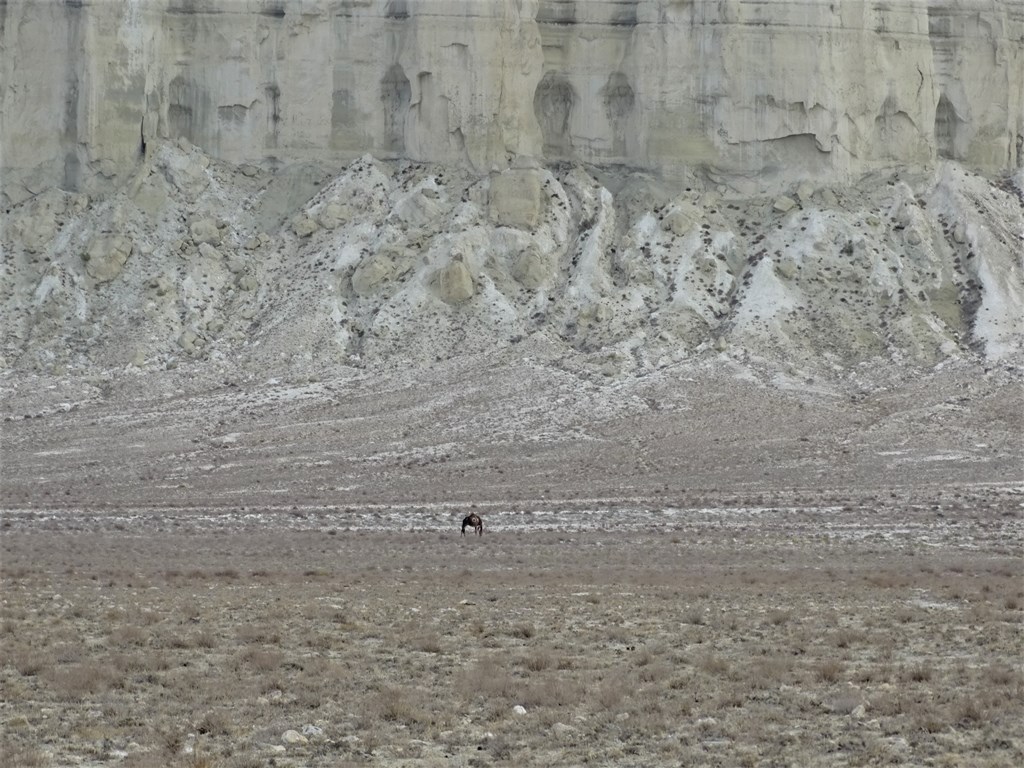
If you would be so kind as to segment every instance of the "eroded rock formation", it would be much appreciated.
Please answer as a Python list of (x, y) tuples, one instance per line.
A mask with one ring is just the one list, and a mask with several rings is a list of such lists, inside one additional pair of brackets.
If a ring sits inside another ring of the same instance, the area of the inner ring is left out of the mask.
[[(4, 196), (14, 203), (51, 186), (90, 192), (109, 189), (132, 173), (154, 141), (186, 139), (217, 159), (273, 167), (310, 159), (347, 162), (362, 154), (449, 164), (489, 173), (527, 159), (627, 166), (677, 178), (693, 167), (744, 193), (800, 178), (847, 179), (884, 167), (952, 159), (981, 170), (1002, 171), (1020, 166), (1024, 128), (1024, 6), (1016, 0), (803, 1), (782, 3), (678, 0), (144, 0), (51, 2), (11, 0), (0, 5)], [(190, 184), (197, 170), (186, 166), (171, 170), (173, 184)]]

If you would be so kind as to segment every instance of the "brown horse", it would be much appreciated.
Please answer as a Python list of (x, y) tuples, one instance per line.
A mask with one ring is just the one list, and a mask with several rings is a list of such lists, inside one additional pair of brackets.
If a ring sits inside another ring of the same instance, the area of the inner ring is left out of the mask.
[(473, 527), (477, 535), (482, 536), (483, 530), (483, 525), (482, 520), (476, 513), (472, 513), (464, 518), (462, 524), (462, 536), (465, 536), (467, 527)]

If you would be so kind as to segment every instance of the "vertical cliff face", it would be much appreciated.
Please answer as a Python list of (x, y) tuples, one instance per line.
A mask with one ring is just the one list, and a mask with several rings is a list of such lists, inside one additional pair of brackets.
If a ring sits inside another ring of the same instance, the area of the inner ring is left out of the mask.
[(673, 175), (695, 166), (740, 189), (796, 178), (846, 178), (880, 167), (927, 164), (945, 156), (989, 172), (1020, 166), (1024, 131), (1024, 6), (1014, 0), (926, 0), (762, 3), (743, 0), (151, 0), (8, 1), (0, 5), (4, 193), (11, 202), (49, 185), (88, 190), (108, 186), (135, 168), (149, 141), (186, 138), (216, 157), (234, 162), (286, 162), (311, 158), (345, 161), (363, 153), (453, 164), (484, 171), (528, 160), (618, 164)]

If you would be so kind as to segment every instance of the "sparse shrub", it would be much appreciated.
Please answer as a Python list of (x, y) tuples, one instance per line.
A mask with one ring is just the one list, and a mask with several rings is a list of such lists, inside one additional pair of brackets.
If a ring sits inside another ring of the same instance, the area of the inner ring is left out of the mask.
[(705, 610), (698, 606), (690, 606), (683, 612), (682, 621), (687, 624), (698, 626), (703, 626), (706, 622)]
[(522, 660), (523, 666), (527, 669), (534, 672), (540, 671), (554, 666), (554, 657), (550, 650), (546, 648), (541, 648), (536, 650)]
[(849, 715), (859, 706), (864, 702), (859, 692), (850, 690), (852, 691), (842, 691), (832, 698), (829, 704), (829, 709), (833, 714)]
[(518, 687), (515, 680), (503, 666), (494, 658), (485, 657), (474, 664), (460, 675), (457, 684), (457, 688), (466, 698), (471, 699), (478, 697), (489, 699), (498, 698), (506, 700), (514, 700), (518, 691)]
[(932, 679), (933, 669), (929, 664), (922, 662), (904, 670), (901, 676), (905, 681), (912, 682), (926, 682)]
[(508, 634), (513, 637), (524, 639), (532, 638), (536, 632), (534, 625), (528, 622), (519, 622), (511, 627), (508, 631)]
[(974, 697), (966, 697), (957, 702), (954, 709), (954, 719), (956, 723), (963, 727), (975, 727), (985, 720), (984, 708), (979, 700)]
[(217, 647), (217, 639), (215, 635), (208, 630), (204, 629), (194, 634), (191, 639), (191, 643), (192, 647), (206, 649), (211, 649)]
[(822, 682), (831, 683), (837, 682), (843, 674), (843, 666), (839, 661), (832, 659), (822, 661), (818, 664), (815, 671), (817, 679)]
[(493, 759), (501, 761), (507, 761), (511, 759), (513, 754), (513, 750), (511, 745), (505, 737), (499, 735), (488, 742), (487, 747), (488, 751)]
[(81, 663), (52, 670), (47, 676), (56, 689), (74, 700), (84, 698), (110, 688), (118, 681), (119, 677), (114, 670), (109, 667), (94, 663)]
[(126, 625), (113, 629), (108, 636), (108, 641), (112, 647), (139, 646), (145, 645), (149, 637), (148, 633), (139, 627), (132, 625)]
[(602, 710), (617, 710), (626, 696), (627, 691), (632, 689), (636, 686), (630, 679), (623, 675), (616, 675), (600, 682), (594, 698)]
[(745, 669), (740, 673), (753, 689), (764, 690), (776, 687), (784, 682), (790, 681), (792, 674), (792, 664), (787, 657), (775, 656), (770, 656), (758, 659), (749, 667)]
[(280, 668), (284, 660), (284, 654), (277, 650), (250, 649), (245, 651), (241, 654), (240, 659), (245, 665), (249, 666), (258, 672), (264, 673), (276, 670)]
[(869, 708), (871, 712), (883, 716), (893, 717), (904, 714), (905, 709), (902, 697), (891, 693), (881, 693), (869, 699)]
[(699, 660), (697, 665), (699, 669), (709, 674), (718, 675), (724, 675), (729, 671), (730, 667), (728, 660), (718, 656), (707, 654)]
[(5, 745), (2, 750), (5, 764), (22, 768), (45, 768), (51, 764), (50, 758), (41, 750), (32, 747), (22, 746)]
[(537, 680), (530, 679), (523, 687), (519, 697), (520, 703), (527, 707), (565, 707), (577, 703), (581, 697), (581, 689), (575, 681), (553, 676), (547, 676)]
[(280, 634), (276, 631), (262, 625), (254, 623), (247, 623), (238, 627), (236, 631), (236, 637), (240, 643), (249, 644), (265, 644), (276, 645), (280, 643)]
[(385, 721), (402, 723), (410, 725), (428, 721), (430, 716), (422, 704), (422, 697), (417, 690), (404, 687), (386, 687), (375, 696), (372, 701), (373, 710), (371, 716)]
[(1011, 667), (1005, 664), (995, 664), (989, 666), (985, 672), (985, 679), (990, 683), (997, 686), (1011, 686), (1019, 682), (1020, 678), (1020, 674)]
[(443, 649), (440, 637), (436, 632), (425, 632), (415, 636), (410, 643), (410, 648), (421, 652), (437, 654), (441, 653)]
[(845, 649), (858, 642), (862, 639), (862, 633), (852, 629), (844, 628), (835, 633), (835, 643), (837, 648)]
[(41, 653), (29, 650), (22, 649), (10, 655), (11, 661), (18, 673), (24, 676), (29, 677), (37, 675), (44, 669), (53, 664), (52, 659), (49, 659)]

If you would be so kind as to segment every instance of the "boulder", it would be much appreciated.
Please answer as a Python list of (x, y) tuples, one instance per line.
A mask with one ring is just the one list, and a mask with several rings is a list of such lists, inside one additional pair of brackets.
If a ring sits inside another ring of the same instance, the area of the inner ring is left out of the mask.
[(193, 243), (198, 246), (203, 244), (218, 245), (221, 241), (221, 234), (216, 221), (212, 218), (203, 218), (192, 221), (189, 228)]
[(319, 214), (318, 219), (320, 226), (326, 229), (332, 230), (346, 223), (352, 218), (353, 212), (349, 205), (336, 202), (330, 202), (323, 208)]
[(102, 234), (93, 238), (82, 257), (87, 271), (97, 282), (107, 282), (118, 276), (134, 250), (132, 240), (122, 235), (110, 234)]
[(546, 283), (553, 275), (551, 259), (544, 256), (535, 248), (528, 248), (521, 253), (516, 261), (512, 271), (513, 277), (526, 288), (536, 290)]
[(300, 215), (293, 221), (292, 226), (293, 231), (299, 238), (305, 238), (310, 236), (319, 229), (319, 225), (314, 219), (307, 215)]
[(436, 272), (435, 284), (438, 295), (445, 302), (449, 304), (456, 304), (466, 301), (474, 295), (475, 288), (472, 276), (464, 262), (458, 260), (450, 263)]
[(799, 204), (794, 200), (787, 196), (781, 196), (775, 199), (773, 206), (774, 210), (781, 213), (786, 213), (794, 209)]
[(438, 219), (446, 210), (445, 204), (433, 195), (426, 194), (427, 190), (420, 190), (409, 195), (397, 202), (394, 207), (394, 213), (400, 220), (410, 228), (419, 228), (425, 226)]
[(542, 188), (542, 172), (534, 169), (508, 170), (491, 177), (488, 203), (490, 218), (498, 226), (505, 226), (528, 230), (536, 227), (543, 211)]
[(365, 297), (376, 293), (380, 286), (391, 278), (394, 274), (394, 264), (382, 254), (377, 253), (369, 256), (358, 265), (352, 276), (352, 287), (357, 295)]
[(703, 210), (697, 205), (688, 201), (684, 201), (677, 204), (662, 220), (662, 229), (678, 236), (686, 235), (703, 217)]
[(295, 730), (287, 730), (282, 735), (281, 740), (287, 745), (293, 746), (304, 745), (308, 743), (308, 738), (302, 734)]

